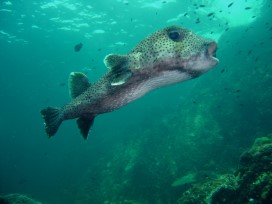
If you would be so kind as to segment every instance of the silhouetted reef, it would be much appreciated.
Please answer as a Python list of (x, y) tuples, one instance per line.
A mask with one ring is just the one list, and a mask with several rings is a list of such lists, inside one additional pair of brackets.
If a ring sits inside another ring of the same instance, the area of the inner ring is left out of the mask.
[(27, 195), (19, 194), (7, 194), (9, 195), (0, 196), (0, 204), (42, 204), (42, 203), (37, 201), (32, 198), (28, 197)]

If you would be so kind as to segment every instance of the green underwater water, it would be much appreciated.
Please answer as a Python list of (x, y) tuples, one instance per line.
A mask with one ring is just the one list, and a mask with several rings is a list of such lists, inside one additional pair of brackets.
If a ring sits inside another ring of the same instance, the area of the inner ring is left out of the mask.
[[(272, 25), (271, 20), (272, 0), (209, 1), (179, 0), (154, 1), (134, 0), (130, 1), (116, 0), (86, 1), (61, 0), (43, 1), (8, 1), (0, 2), (0, 131), (0, 194), (19, 193), (31, 195), (43, 203), (76, 204), (99, 203), (175, 203), (186, 189), (196, 182), (225, 173), (232, 173), (237, 166), (241, 153), (248, 149), (256, 138), (271, 135), (272, 95)], [(108, 70), (102, 62), (108, 53), (126, 54), (140, 41), (153, 32), (170, 25), (183, 26), (200, 35), (218, 40), (217, 58), (221, 61), (214, 69), (196, 79), (155, 90), (136, 101), (116, 111), (97, 117), (88, 140), (84, 141), (80, 135), (74, 120), (64, 122), (55, 136), (49, 140), (45, 134), (40, 110), (47, 106), (62, 106), (70, 100), (67, 84), (69, 73), (73, 71), (83, 71), (94, 82)], [(80, 42), (84, 44), (80, 52), (74, 52), (74, 46)]]

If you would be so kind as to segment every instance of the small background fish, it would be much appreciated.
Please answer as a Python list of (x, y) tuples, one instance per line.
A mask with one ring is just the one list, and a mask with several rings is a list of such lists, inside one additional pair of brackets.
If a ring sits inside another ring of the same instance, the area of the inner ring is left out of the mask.
[(76, 44), (74, 47), (74, 51), (77, 52), (78, 52), (82, 49), (83, 45), (82, 43), (78, 43), (80, 44)]

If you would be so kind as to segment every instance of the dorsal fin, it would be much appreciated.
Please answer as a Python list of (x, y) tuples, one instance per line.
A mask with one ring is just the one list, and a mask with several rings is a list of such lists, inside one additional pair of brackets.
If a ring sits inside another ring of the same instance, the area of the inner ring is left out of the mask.
[(69, 78), (69, 91), (72, 98), (75, 98), (81, 94), (89, 88), (91, 84), (90, 84), (88, 79), (86, 75), (80, 72), (71, 72)]
[(111, 74), (112, 79), (111, 80), (111, 84), (112, 86), (116, 86), (124, 84), (131, 76), (132, 74), (128, 66), (128, 56), (126, 55), (110, 54), (106, 56), (104, 60), (105, 65), (112, 71), (112, 76)]

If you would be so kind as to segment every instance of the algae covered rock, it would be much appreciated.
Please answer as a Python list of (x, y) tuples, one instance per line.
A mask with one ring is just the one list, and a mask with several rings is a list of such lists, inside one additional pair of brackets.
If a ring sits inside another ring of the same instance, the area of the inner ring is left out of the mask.
[[(228, 197), (233, 197), (238, 186), (237, 183), (236, 179), (233, 175), (225, 174), (227, 175), (222, 175), (220, 176), (216, 179), (210, 179), (194, 185), (186, 191), (183, 193), (182, 197), (178, 200), (177, 204), (194, 204), (196, 203), (201, 204), (212, 203), (210, 204), (221, 203), (231, 203), (229, 198)], [(227, 198), (225, 195), (228, 194)], [(218, 200), (218, 202), (216, 201), (214, 200)], [(224, 194), (223, 196), (221, 195)]]
[(174, 181), (171, 185), (173, 187), (181, 186), (187, 184), (188, 184), (196, 182), (196, 174), (194, 173), (189, 173), (184, 176)]
[(255, 140), (254, 144), (250, 150), (242, 154), (240, 161), (240, 165), (237, 172), (238, 177), (239, 181), (239, 194), (240, 202), (246, 202), (250, 201), (255, 204), (268, 203), (272, 203), (272, 137), (263, 137)]
[(25, 195), (19, 194), (7, 194), (9, 195), (0, 196), (0, 204), (43, 204), (40, 202), (36, 201), (33, 199)]
[(134, 200), (123, 200), (125, 201), (114, 202), (106, 201), (105, 200), (103, 204), (143, 204), (139, 202)]
[(201, 204), (220, 204), (224, 203), (231, 204), (249, 204), (247, 203), (261, 204), (272, 203), (272, 137), (263, 137), (255, 140), (255, 142), (251, 149), (245, 152), (241, 155), (239, 167), (234, 175), (229, 175), (227, 174), (219, 176), (217, 179), (213, 179), (195, 184), (185, 192), (183, 194), (178, 201), (179, 204), (192, 204), (196, 203)]

